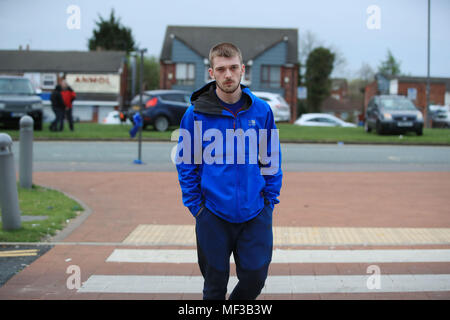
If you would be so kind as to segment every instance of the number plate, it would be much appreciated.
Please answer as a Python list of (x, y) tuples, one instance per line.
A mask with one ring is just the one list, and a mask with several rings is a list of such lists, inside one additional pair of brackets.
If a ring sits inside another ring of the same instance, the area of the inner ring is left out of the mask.
[(21, 117), (25, 115), (25, 113), (16, 112), (12, 112), (11, 115), (11, 117), (18, 118), (16, 117)]
[(401, 127), (409, 127), (413, 126), (413, 123), (411, 122), (398, 122), (398, 126)]
[(139, 111), (140, 109), (141, 108), (137, 105), (135, 105), (131, 108), (135, 111)]

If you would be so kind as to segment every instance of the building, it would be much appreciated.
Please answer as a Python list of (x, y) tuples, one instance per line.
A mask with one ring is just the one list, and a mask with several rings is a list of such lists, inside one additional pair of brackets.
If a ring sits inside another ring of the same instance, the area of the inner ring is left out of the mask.
[(246, 73), (241, 82), (254, 91), (264, 91), (278, 93), (285, 97), (291, 109), (291, 121), (296, 120), (297, 106), (298, 54), (298, 29), (229, 28), (225, 27), (206, 27), (168, 26), (166, 32), (160, 57), (160, 89), (179, 89), (193, 91), (201, 87), (211, 80), (208, 73), (209, 63), (208, 58), (211, 47), (221, 42), (231, 42), (240, 48), (246, 68)]
[(115, 108), (122, 106), (126, 98), (127, 86), (127, 76), (126, 53), (117, 51), (45, 51), (23, 50), (0, 50), (0, 74), (19, 75), (30, 79), (43, 100), (44, 106), (44, 121), (50, 121), (54, 116), (51, 110), (49, 98), (51, 92), (64, 77), (77, 94), (77, 98), (74, 102), (73, 114), (75, 119), (82, 121), (100, 122), (107, 113)]
[[(369, 84), (365, 87), (364, 108), (364, 112), (366, 109), (369, 101), (374, 95), (381, 94), (389, 94), (402, 95), (408, 97), (423, 114), (426, 118), (427, 112), (427, 100), (426, 96), (427, 78), (423, 77), (397, 76), (385, 76), (381, 74), (376, 74), (374, 79), (376, 80)], [(450, 78), (430, 78), (430, 105), (450, 105)]]

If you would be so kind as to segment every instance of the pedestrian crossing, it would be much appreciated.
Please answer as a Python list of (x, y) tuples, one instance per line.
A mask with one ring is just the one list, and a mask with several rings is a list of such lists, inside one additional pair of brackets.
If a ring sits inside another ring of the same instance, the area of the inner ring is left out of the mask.
[[(355, 250), (334, 249), (304, 250), (275, 248), (270, 271), (262, 294), (277, 294), (378, 293), (450, 292), (450, 249), (377, 249)], [(201, 294), (203, 286), (203, 278), (197, 274), (183, 274), (167, 274), (92, 274), (82, 285), (78, 290), (80, 294), (93, 292), (123, 294), (128, 293), (141, 294), (167, 294), (194, 293)], [(173, 271), (173, 267), (183, 269), (188, 264), (197, 264), (197, 254), (195, 249), (165, 249), (115, 248), (104, 262), (110, 266), (119, 265), (122, 270), (126, 269), (126, 264), (135, 264), (139, 263), (163, 266), (170, 266), (169, 270)], [(316, 265), (361, 264), (370, 264), (372, 268), (368, 268), (359, 274), (296, 274), (295, 267), (306, 264)], [(440, 264), (444, 272), (424, 274), (412, 274), (408, 265), (425, 263)], [(379, 265), (393, 264), (403, 266), (404, 273), (392, 274), (384, 274)], [(282, 265), (290, 265), (293, 271), (288, 274), (276, 274)], [(238, 280), (233, 274), (228, 285), (228, 294), (232, 291)]]

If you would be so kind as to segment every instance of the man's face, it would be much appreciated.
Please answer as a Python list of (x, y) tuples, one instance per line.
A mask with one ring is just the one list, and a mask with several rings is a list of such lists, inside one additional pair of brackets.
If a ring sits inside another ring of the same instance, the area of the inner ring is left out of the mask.
[(238, 56), (233, 57), (214, 57), (212, 63), (213, 67), (208, 69), (211, 77), (216, 80), (216, 83), (220, 90), (226, 93), (232, 93), (236, 91), (240, 86), (240, 81), (243, 74), (245, 70), (245, 66), (241, 64)]

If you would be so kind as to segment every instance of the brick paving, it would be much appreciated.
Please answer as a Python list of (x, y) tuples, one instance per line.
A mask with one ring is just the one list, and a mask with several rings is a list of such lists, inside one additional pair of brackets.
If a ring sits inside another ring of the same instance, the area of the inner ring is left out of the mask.
[[(34, 183), (58, 189), (82, 201), (90, 210), (89, 216), (50, 250), (0, 288), (0, 299), (201, 299), (201, 294), (183, 293), (148, 294), (144, 293), (82, 293), (67, 287), (67, 280), (71, 274), (66, 273), (68, 266), (75, 265), (80, 267), (81, 282), (85, 283), (92, 275), (124, 275), (201, 276), (196, 263), (130, 263), (105, 261), (116, 248), (141, 249), (196, 249), (189, 243), (145, 246), (123, 243), (140, 225), (194, 225), (194, 219), (183, 206), (176, 172), (150, 172), (146, 173), (120, 172), (35, 172)], [(280, 203), (276, 208), (273, 221), (275, 227), (322, 228), (340, 228), (342, 238), (346, 238), (345, 228), (412, 228), (443, 229), (450, 228), (450, 223), (448, 191), (450, 187), (450, 173), (446, 172), (357, 172), (347, 173), (285, 172)], [(450, 291), (428, 292), (316, 293), (262, 294), (260, 299), (450, 299)], [(269, 275), (366, 275), (368, 263), (273, 263), (270, 268)], [(289, 249), (313, 250), (374, 249), (450, 249), (450, 243), (444, 241), (428, 245), (419, 245), (405, 242), (400, 245), (389, 245), (339, 242), (333, 243), (317, 243), (313, 245), (292, 244)], [(376, 263), (384, 274), (450, 274), (450, 262), (417, 262), (413, 263)], [(230, 275), (235, 275), (233, 267)]]

